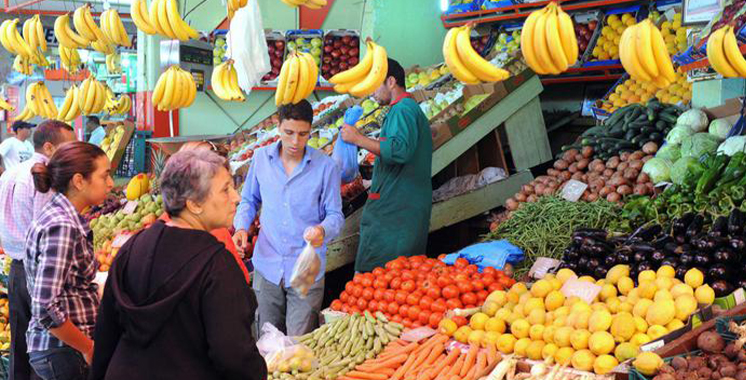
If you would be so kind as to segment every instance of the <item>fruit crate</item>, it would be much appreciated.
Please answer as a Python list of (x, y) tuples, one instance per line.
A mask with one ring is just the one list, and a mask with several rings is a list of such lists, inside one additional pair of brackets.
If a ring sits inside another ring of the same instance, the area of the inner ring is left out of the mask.
[[(593, 116), (596, 120), (602, 121), (609, 117), (612, 114), (601, 108), (594, 105), (591, 109)], [(626, 73), (616, 81), (609, 89), (602, 99), (606, 99), (613, 93), (617, 86), (625, 81), (631, 77)]]
[(312, 55), (316, 61), (320, 73), (321, 71), (321, 64), (323, 56), (323, 46), (324, 32), (320, 29), (296, 29), (286, 31), (285, 35), (286, 45), (286, 55), (295, 50), (308, 53)]
[(270, 73), (266, 74), (262, 79), (262, 84), (269, 86), (276, 86), (281, 67), (284, 61), (286, 53), (286, 40), (282, 31), (272, 30), (265, 30), (265, 35), (268, 47), (270, 62), (272, 68)]
[(446, 15), (450, 15), (476, 11), (480, 9), (480, 1), (479, 0), (464, 4), (462, 0), (450, 0), (448, 9), (443, 13)]
[[(599, 11), (584, 12), (571, 15), (575, 28), (576, 38), (578, 39), (579, 47), (579, 54), (578, 61), (571, 67), (580, 67), (592, 58), (592, 51), (601, 33), (602, 28), (598, 27), (603, 23), (605, 15), (604, 12), (599, 10)], [(582, 49), (581, 38), (582, 38), (581, 33), (589, 33), (585, 49)], [(581, 30), (585, 30), (587, 32), (581, 32)]]
[(358, 64), (360, 57), (361, 49), (364, 44), (360, 37), (360, 33), (356, 30), (342, 29), (326, 31), (323, 41), (323, 47), (321, 55), (321, 68), (319, 81), (326, 86), (330, 84), (328, 80), (337, 72), (341, 72), (351, 68)]
[[(622, 32), (628, 27), (644, 19), (648, 15), (648, 10), (640, 5), (627, 7), (617, 8), (608, 10), (604, 16), (603, 23), (599, 24), (601, 30), (595, 41), (590, 44), (587, 49), (591, 52), (587, 60), (582, 67), (606, 66), (611, 65), (618, 65), (622, 63), (619, 59), (600, 59), (594, 60), (592, 53), (599, 43), (605, 40), (601, 38), (608, 38), (610, 33), (612, 38), (621, 37)], [(618, 25), (613, 29), (608, 23), (612, 16), (621, 20), (624, 14), (632, 14), (634, 23), (630, 21), (624, 21), (631, 24), (626, 24)], [(604, 33), (605, 28), (614, 32)], [(618, 50), (618, 44), (612, 42), (612, 46), (615, 46)], [(621, 27), (623, 25), (627, 26)]]
[(146, 140), (152, 136), (152, 131), (135, 131), (135, 133), (125, 149), (125, 151), (115, 174), (118, 177), (123, 177), (127, 178), (132, 177), (140, 173), (146, 173), (150, 171), (151, 145)]
[[(653, 378), (649, 378), (641, 373), (635, 368), (630, 363), (629, 380), (650, 380)], [(688, 353), (663, 358), (663, 362), (667, 364), (671, 362), (674, 358), (678, 357), (695, 356), (699, 355), (702, 352), (699, 350), (695, 350)]]

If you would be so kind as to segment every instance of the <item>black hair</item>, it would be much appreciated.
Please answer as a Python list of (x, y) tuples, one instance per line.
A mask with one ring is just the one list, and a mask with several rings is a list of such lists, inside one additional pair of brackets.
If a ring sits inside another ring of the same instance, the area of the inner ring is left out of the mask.
[(48, 142), (56, 146), (60, 144), (62, 136), (61, 133), (62, 130), (67, 130), (74, 133), (74, 129), (69, 125), (61, 121), (55, 120), (46, 120), (39, 124), (33, 136), (33, 142), (35, 150), (40, 150), (46, 142)]
[(311, 104), (305, 99), (295, 104), (288, 104), (280, 106), (278, 110), (280, 123), (281, 123), (285, 120), (291, 120), (306, 121), (312, 124), (313, 122), (313, 110)]
[(16, 134), (18, 130), (24, 128), (30, 129), (34, 127), (35, 127), (35, 125), (24, 121), (18, 120), (12, 124), (11, 128)]
[(405, 87), (405, 72), (401, 65), (394, 59), (388, 58), (388, 67), (387, 74), (386, 78), (390, 77), (394, 77), (396, 84), (400, 87)]

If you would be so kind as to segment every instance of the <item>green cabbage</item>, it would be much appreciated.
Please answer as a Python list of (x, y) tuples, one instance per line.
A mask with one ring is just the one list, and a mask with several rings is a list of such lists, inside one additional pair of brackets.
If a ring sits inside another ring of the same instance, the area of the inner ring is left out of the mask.
[(702, 111), (698, 109), (693, 108), (683, 113), (678, 117), (677, 121), (677, 125), (683, 125), (687, 126), (694, 132), (702, 132), (707, 130), (708, 124), (708, 118), (706, 114)]
[(671, 181), (675, 184), (681, 185), (682, 184), (687, 173), (690, 172), (700, 173), (705, 170), (704, 166), (700, 163), (698, 159), (693, 157), (682, 157), (674, 163), (671, 169), (670, 173)]
[(684, 139), (682, 143), (681, 154), (682, 157), (691, 157), (698, 158), (705, 153), (712, 153), (717, 150), (719, 143), (719, 138), (708, 133), (697, 133)]
[(654, 157), (646, 162), (641, 170), (648, 175), (653, 183), (656, 184), (670, 180), (670, 172), (672, 164), (670, 160)]
[(667, 143), (658, 150), (655, 157), (665, 159), (667, 159), (672, 162), (676, 162), (681, 156), (680, 147), (681, 146), (673, 144)]
[(732, 124), (728, 120), (724, 119), (716, 119), (711, 122), (709, 126), (708, 132), (713, 135), (718, 137), (721, 141), (726, 139), (728, 133), (732, 127)]
[(668, 144), (679, 145), (683, 142), (684, 139), (694, 134), (688, 126), (683, 125), (681, 126), (677, 126), (670, 130), (666, 137), (666, 141)]

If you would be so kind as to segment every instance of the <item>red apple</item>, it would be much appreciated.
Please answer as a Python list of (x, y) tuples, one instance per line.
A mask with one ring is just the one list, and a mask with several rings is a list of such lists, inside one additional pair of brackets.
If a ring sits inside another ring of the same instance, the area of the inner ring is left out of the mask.
[(348, 61), (348, 65), (351, 67), (357, 65), (359, 63), (359, 59), (356, 57), (351, 57)]
[(339, 64), (339, 68), (342, 70), (347, 70), (349, 66), (348, 65), (346, 62), (340, 62)]
[(355, 38), (351, 40), (350, 45), (352, 47), (358, 47), (359, 45), (359, 39)]
[(349, 55), (353, 57), (357, 57), (359, 54), (359, 49), (354, 47), (349, 50)]
[(338, 49), (343, 45), (341, 41), (340, 40), (336, 40), (335, 42), (334, 40), (333, 47), (336, 49)]
[(352, 38), (351, 36), (347, 35), (345, 37), (344, 35), (341, 39), (344, 44), (349, 44), (351, 42)]
[(323, 58), (323, 62), (327, 64), (331, 62), (332, 61), (332, 57), (329, 55), (325, 55)]
[(331, 69), (331, 66), (327, 63), (322, 65), (322, 71), (327, 72)]
[(330, 73), (332, 76), (337, 74), (341, 71), (337, 68), (334, 68), (330, 70)]
[(276, 50), (274, 54), (275, 54), (276, 57), (281, 59), (283, 56), (283, 51), (281, 50)]
[(337, 58), (341, 55), (341, 54), (340, 50), (333, 50), (331, 53), (332, 57)]
[(325, 54), (328, 54), (332, 52), (333, 48), (331, 45), (327, 45), (323, 47), (325, 48), (323, 49)]
[(346, 46), (343, 46), (339, 49), (342, 54), (343, 55), (347, 55), (350, 49), (350, 48)]

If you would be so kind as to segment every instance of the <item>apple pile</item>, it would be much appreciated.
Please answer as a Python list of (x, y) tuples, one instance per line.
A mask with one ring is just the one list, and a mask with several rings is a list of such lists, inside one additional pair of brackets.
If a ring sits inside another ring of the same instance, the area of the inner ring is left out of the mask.
[(593, 20), (587, 23), (576, 23), (574, 24), (577, 41), (579, 46), (579, 50), (581, 54), (585, 52), (589, 45), (592, 37), (599, 21)]
[(278, 77), (282, 66), (283, 62), (285, 47), (285, 41), (281, 40), (268, 40), (267, 43), (271, 66), (272, 67), (271, 71), (264, 76), (261, 80), (267, 81), (272, 80)]
[(471, 37), (471, 44), (474, 49), (481, 55), (484, 55), (485, 49), (489, 41), (490, 37), (489, 35), (485, 35), (483, 36)]
[(358, 36), (349, 35), (341, 36), (327, 35), (324, 40), (323, 50), (324, 54), (322, 61), (321, 71), (323, 78), (328, 80), (334, 75), (355, 66), (359, 62), (359, 58), (360, 48), (359, 50), (360, 41)]
[(219, 37), (214, 40), (213, 57), (213, 64), (218, 65), (222, 63), (226, 55), (226, 41), (223, 37)]
[(289, 51), (293, 51), (304, 52), (311, 54), (315, 60), (318, 66), (321, 62), (321, 54), (322, 52), (321, 47), (323, 43), (320, 37), (309, 38), (297, 37), (296, 39), (287, 43), (287, 47)]

